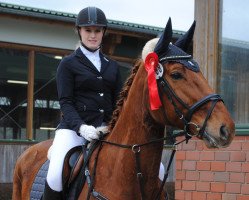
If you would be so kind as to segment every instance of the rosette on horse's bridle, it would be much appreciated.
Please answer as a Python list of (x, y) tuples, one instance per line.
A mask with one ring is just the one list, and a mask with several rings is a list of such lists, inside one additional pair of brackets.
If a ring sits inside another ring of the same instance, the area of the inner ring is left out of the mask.
[(148, 74), (148, 79), (147, 77), (148, 83), (149, 97), (151, 110), (157, 110), (162, 104), (159, 96), (155, 72), (157, 69), (159, 63), (158, 59), (158, 55), (155, 53), (153, 52), (148, 54), (145, 60), (145, 68)]

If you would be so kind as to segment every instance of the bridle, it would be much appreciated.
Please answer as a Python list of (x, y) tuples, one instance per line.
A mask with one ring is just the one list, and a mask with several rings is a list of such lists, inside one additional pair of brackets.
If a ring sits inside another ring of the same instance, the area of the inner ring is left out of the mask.
[[(184, 128), (182, 132), (180, 132), (181, 135), (185, 135), (185, 138), (186, 142), (193, 136), (197, 136), (201, 138), (203, 138), (207, 134), (205, 131), (207, 124), (207, 122), (210, 117), (215, 106), (218, 101), (223, 101), (220, 95), (213, 93), (215, 94), (210, 94), (206, 96), (197, 102), (190, 106), (189, 106), (179, 98), (171, 87), (167, 80), (164, 78), (163, 74), (163, 68), (161, 63), (163, 62), (164, 64), (168, 62), (180, 60), (189, 60), (192, 58), (189, 54), (184, 56), (174, 56), (164, 57), (159, 60), (159, 65), (156, 72), (157, 76), (157, 83), (159, 87), (161, 92), (165, 93), (169, 101), (170, 101), (174, 108), (175, 112), (179, 119), (183, 122), (184, 126)], [(212, 103), (207, 113), (205, 119), (201, 127), (195, 123), (191, 121), (193, 114), (204, 105), (211, 101)], [(187, 112), (184, 116), (184, 114), (179, 108), (176, 102), (177, 102), (188, 111)], [(192, 125), (195, 129), (197, 131), (193, 134), (190, 133), (190, 129)], [(167, 116), (165, 112), (164, 115), (167, 120)], [(162, 94), (160, 96), (162, 99)], [(165, 108), (164, 103), (163, 106)]]
[[(175, 138), (181, 135), (185, 135), (185, 139), (173, 145), (176, 145), (185, 141), (188, 142), (188, 140), (192, 138), (192, 136), (207, 137), (207, 133), (205, 131), (206, 125), (207, 127), (207, 122), (211, 115), (214, 108), (218, 101), (223, 101), (219, 94), (210, 94), (206, 96), (197, 102), (190, 106), (189, 106), (183, 101), (179, 98), (171, 87), (168, 82), (164, 77), (164, 71), (161, 63), (182, 60), (189, 60), (192, 58), (189, 54), (184, 56), (172, 56), (164, 57), (159, 60), (159, 64), (156, 70), (157, 85), (160, 89), (160, 98), (162, 103), (162, 94), (166, 94), (168, 99), (173, 106), (176, 114), (183, 123), (184, 125), (184, 130), (170, 137)], [(141, 148), (159, 142), (161, 142), (168, 139), (168, 137), (162, 137), (164, 138), (155, 139), (143, 144), (135, 144), (131, 145), (114, 143), (103, 139), (98, 140), (96, 146), (99, 146), (98, 152), (95, 161), (93, 171), (93, 177), (91, 178), (88, 168), (87, 163), (89, 159), (90, 155), (86, 155), (86, 153), (84, 153), (87, 158), (84, 163), (86, 163), (84, 168), (87, 181), (89, 187), (88, 194), (88, 200), (91, 195), (97, 199), (102, 200), (109, 200), (100, 193), (94, 190), (94, 177), (96, 170), (97, 158), (102, 147), (103, 143), (126, 149), (131, 149), (135, 156), (136, 173), (139, 185), (141, 199), (144, 200), (145, 198), (143, 175), (141, 171), (140, 160), (140, 154)], [(208, 110), (204, 121), (201, 127), (191, 121), (193, 114), (204, 105), (209, 102), (213, 102)], [(159, 199), (161, 193), (164, 185), (168, 176), (170, 167), (172, 163), (174, 155), (175, 155), (176, 149), (173, 149), (171, 154), (165, 174), (158, 192), (155, 199)], [(187, 110), (187, 113), (184, 115), (180, 108), (179, 110), (178, 103)], [(163, 108), (163, 113), (167, 122), (167, 116), (165, 112), (165, 106), (166, 105), (162, 104)], [(192, 125), (196, 129), (196, 133), (192, 134), (190, 129)], [(86, 152), (86, 148), (87, 144), (85, 143), (83, 146), (83, 152)]]

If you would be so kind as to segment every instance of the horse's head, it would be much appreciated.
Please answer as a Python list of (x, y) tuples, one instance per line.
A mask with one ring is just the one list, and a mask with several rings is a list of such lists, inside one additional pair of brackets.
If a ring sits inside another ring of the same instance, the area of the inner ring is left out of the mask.
[[(145, 61), (145, 65), (152, 66), (155, 64), (155, 70), (160, 99), (161, 105), (159, 109), (151, 110), (149, 108), (151, 116), (159, 123), (171, 125), (183, 129), (184, 133), (187, 138), (194, 135), (204, 140), (207, 147), (212, 148), (225, 147), (229, 145), (234, 137), (235, 129), (234, 123), (220, 96), (215, 94), (202, 74), (198, 65), (186, 51), (192, 40), (195, 27), (195, 21), (187, 33), (180, 38), (173, 44), (170, 42), (172, 38), (172, 27), (170, 18), (160, 39), (154, 39), (148, 42), (145, 46), (142, 55)], [(150, 103), (155, 102), (154, 96), (150, 93)], [(156, 55), (156, 58), (150, 59), (151, 51), (153, 55)], [(149, 92), (154, 93), (150, 91), (150, 84), (148, 84)]]

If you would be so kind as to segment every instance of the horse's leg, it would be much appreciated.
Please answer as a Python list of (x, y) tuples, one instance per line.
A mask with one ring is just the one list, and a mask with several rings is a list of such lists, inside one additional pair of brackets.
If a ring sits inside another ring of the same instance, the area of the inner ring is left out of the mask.
[(17, 161), (14, 172), (13, 181), (13, 189), (12, 198), (13, 200), (17, 200), (21, 199), (23, 200), (30, 199), (30, 193), (33, 182), (38, 171), (47, 158), (47, 151), (50, 146), (51, 146), (52, 142), (52, 140), (49, 140), (42, 142), (35, 145), (29, 148), (21, 155)]

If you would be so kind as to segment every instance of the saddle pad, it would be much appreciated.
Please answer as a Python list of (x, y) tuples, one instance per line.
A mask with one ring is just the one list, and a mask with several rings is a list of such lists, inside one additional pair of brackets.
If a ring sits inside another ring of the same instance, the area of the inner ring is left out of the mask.
[(33, 183), (31, 190), (30, 196), (30, 200), (40, 200), (43, 194), (45, 186), (45, 182), (48, 170), (49, 164), (49, 160), (47, 160), (41, 167), (38, 172)]

